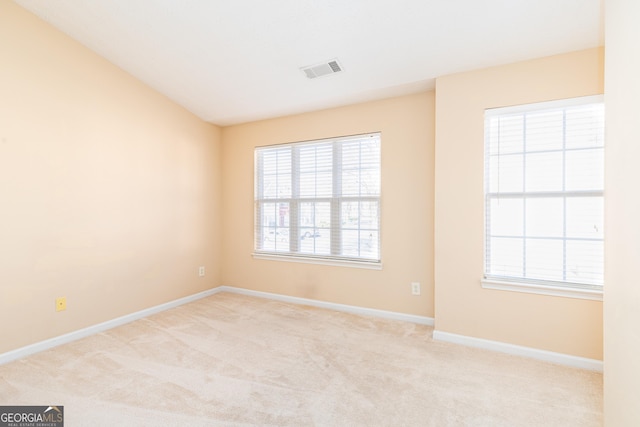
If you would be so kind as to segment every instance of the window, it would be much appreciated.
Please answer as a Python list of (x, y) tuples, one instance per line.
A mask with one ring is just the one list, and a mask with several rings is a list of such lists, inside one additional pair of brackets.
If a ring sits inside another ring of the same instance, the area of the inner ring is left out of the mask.
[(380, 264), (380, 133), (369, 134), (256, 148), (255, 153), (255, 254), (260, 255), (273, 255), (297, 258), (364, 263)]
[(601, 97), (586, 97), (552, 102), (486, 110), (485, 117), (485, 273), (483, 286), (501, 289), (497, 284), (503, 283), (506, 289), (558, 294), (553, 290), (564, 289), (569, 296), (588, 297), (583, 295), (601, 295), (604, 277), (603, 247), (604, 123), (604, 107)]

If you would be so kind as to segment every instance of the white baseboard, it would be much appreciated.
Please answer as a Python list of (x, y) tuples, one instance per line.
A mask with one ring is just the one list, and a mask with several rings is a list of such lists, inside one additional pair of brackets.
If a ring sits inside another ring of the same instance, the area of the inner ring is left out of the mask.
[(434, 319), (430, 317), (415, 315), (369, 308), (342, 304), (285, 295), (258, 291), (235, 287), (227, 286), (222, 286), (218, 288), (221, 292), (227, 292), (262, 298), (270, 299), (285, 302), (329, 309), (337, 311), (382, 318), (410, 322), (430, 326), (434, 326)]
[[(329, 302), (258, 291), (230, 286), (221, 286), (212, 289), (142, 310), (95, 325), (66, 334), (0, 354), (0, 365), (64, 344), (84, 338), (166, 310), (222, 292), (226, 292), (268, 299), (290, 303), (306, 305), (354, 314), (377, 317), (432, 326), (434, 325), (434, 319), (430, 317)], [(559, 353), (479, 338), (472, 337), (434, 330), (432, 339), (525, 357), (598, 372), (603, 372), (603, 363), (599, 360)]]
[(70, 342), (90, 336), (175, 307), (222, 292), (226, 292), (276, 300), (284, 302), (307, 305), (356, 314), (410, 322), (426, 325), (433, 326), (435, 322), (433, 318), (361, 307), (347, 305), (289, 296), (226, 286), (222, 286), (139, 311), (98, 324), (0, 354), (0, 365)]
[(600, 372), (603, 372), (603, 362), (595, 359), (591, 359), (533, 348), (515, 345), (502, 342), (483, 339), (435, 330), (433, 332), (433, 339), (462, 345), (531, 358), (563, 365)]
[[(252, 290), (228, 286), (221, 286), (212, 289), (152, 307), (76, 331), (7, 352), (0, 355), (0, 365), (113, 328), (184, 304), (222, 292), (227, 292), (297, 304), (306, 305), (355, 314), (409, 322), (430, 326), (434, 326), (434, 318), (355, 306)], [(603, 371), (603, 361), (591, 359), (495, 341), (472, 337), (434, 330), (432, 339), (541, 360), (578, 368), (601, 372)]]
[(208, 290), (139, 311), (98, 324), (49, 339), (10, 351), (0, 354), (0, 365), (67, 343), (131, 322), (169, 309), (213, 295), (221, 291), (219, 287)]

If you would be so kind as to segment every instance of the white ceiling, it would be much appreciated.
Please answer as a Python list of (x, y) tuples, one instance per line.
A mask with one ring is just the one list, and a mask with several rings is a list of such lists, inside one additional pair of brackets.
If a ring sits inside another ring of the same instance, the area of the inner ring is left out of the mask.
[[(292, 114), (432, 89), (436, 77), (452, 73), (603, 45), (603, 14), (601, 0), (13, 0), (205, 120), (221, 126)], [(344, 72), (311, 80), (299, 68), (335, 58), (344, 66)]]

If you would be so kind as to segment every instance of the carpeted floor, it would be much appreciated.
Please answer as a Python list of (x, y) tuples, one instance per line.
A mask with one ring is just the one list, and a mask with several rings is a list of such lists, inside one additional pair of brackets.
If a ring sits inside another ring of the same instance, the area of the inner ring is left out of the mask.
[(64, 405), (66, 426), (435, 426), (563, 426), (600, 426), (602, 422), (602, 374), (501, 354), (431, 340), (432, 327), (367, 317), (225, 293), (221, 293), (0, 367), (0, 405)]

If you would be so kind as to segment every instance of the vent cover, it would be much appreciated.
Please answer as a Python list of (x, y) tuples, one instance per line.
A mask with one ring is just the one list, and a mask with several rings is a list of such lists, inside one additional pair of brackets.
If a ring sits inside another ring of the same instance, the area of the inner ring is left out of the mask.
[(336, 59), (334, 59), (329, 61), (314, 65), (301, 68), (309, 79), (312, 79), (336, 73), (341, 72), (343, 69)]

